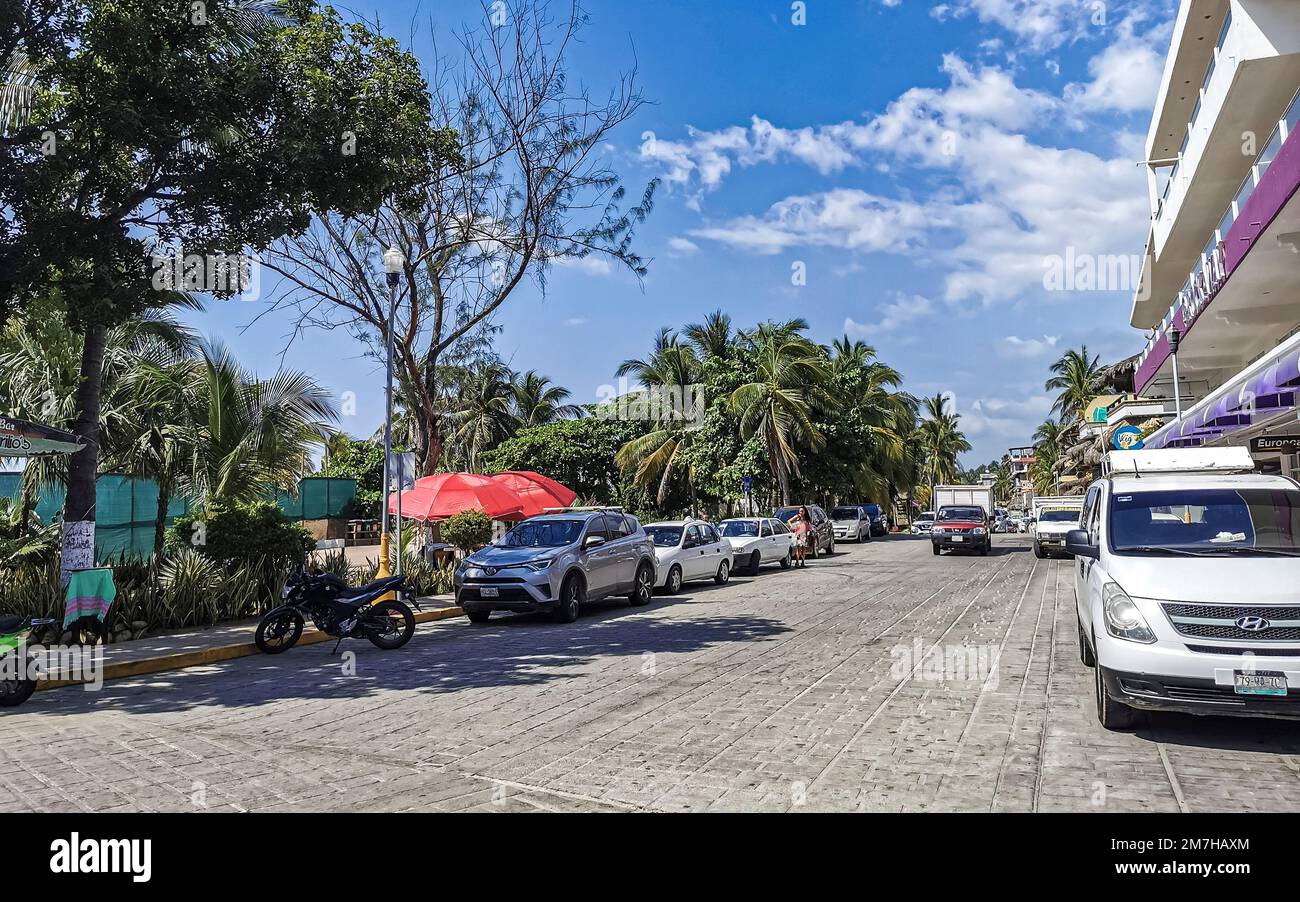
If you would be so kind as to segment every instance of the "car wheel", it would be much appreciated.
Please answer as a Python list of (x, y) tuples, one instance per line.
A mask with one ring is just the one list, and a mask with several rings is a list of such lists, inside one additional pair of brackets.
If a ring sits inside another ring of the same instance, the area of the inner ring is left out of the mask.
[(1123, 730), (1132, 726), (1135, 714), (1134, 709), (1111, 699), (1105, 685), (1104, 668), (1098, 663), (1094, 668), (1096, 693), (1097, 714), (1099, 723), (1107, 730)]
[(833, 537), (829, 540), (826, 552), (828, 556), (829, 555), (833, 555), (835, 551), (835, 543)]
[(761, 553), (756, 550), (751, 556), (749, 561), (748, 570), (749, 575), (756, 576), (759, 574), (761, 565)]
[(492, 611), (475, 610), (465, 611), (467, 617), (471, 623), (478, 624), (482, 624), (488, 622)]
[(1076, 617), (1077, 631), (1080, 650), (1080, 659), (1083, 664), (1088, 667), (1094, 667), (1096, 664), (1095, 656), (1087, 640), (1081, 621)]
[(1033, 551), (1036, 558), (1041, 559), (1046, 558), (1046, 555), (1039, 544), (1036, 541), (1033, 545)]
[(991, 549), (991, 539), (982, 546), (980, 552), (981, 556), (986, 556), (990, 553)]
[(682, 572), (679, 566), (673, 565), (670, 570), (665, 583), (665, 592), (670, 595), (675, 595), (680, 592), (683, 585)]
[(571, 623), (577, 620), (582, 603), (585, 598), (585, 588), (581, 579), (576, 574), (572, 574), (565, 579), (561, 587), (559, 604), (552, 613), (552, 620), (561, 623)]
[(638, 567), (634, 580), (633, 588), (627, 597), (631, 605), (638, 606), (648, 604), (653, 596), (653, 572), (649, 564), (643, 562)]
[(730, 576), (730, 566), (728, 561), (724, 560), (720, 563), (714, 578), (715, 583), (719, 585), (724, 585), (729, 582)]
[(938, 544), (932, 543), (932, 551), (935, 556), (941, 555), (941, 550)]
[(781, 569), (790, 569), (793, 562), (791, 549), (787, 549), (785, 555), (780, 562)]

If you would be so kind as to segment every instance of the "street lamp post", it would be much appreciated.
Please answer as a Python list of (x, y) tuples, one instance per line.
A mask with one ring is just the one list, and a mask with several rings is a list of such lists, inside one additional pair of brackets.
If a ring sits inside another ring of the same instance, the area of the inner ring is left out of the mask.
[(1181, 403), (1177, 357), (1181, 336), (1180, 329), (1172, 328), (1169, 334), (1169, 343), (1171, 355), (1174, 396), (1176, 411), (1176, 422), (1181, 421)]
[[(390, 461), (392, 445), (393, 375), (395, 313), (400, 277), (404, 269), (405, 257), (396, 247), (390, 247), (383, 255), (383, 264), (390, 295), (390, 308), (388, 313), (386, 351), (386, 407), (384, 439), (382, 515), (379, 571), (377, 577), (386, 577), (392, 574), (389, 568), (390, 540), (388, 507), (391, 478)], [(399, 561), (397, 570), (400, 574), (400, 520), (398, 526)]]

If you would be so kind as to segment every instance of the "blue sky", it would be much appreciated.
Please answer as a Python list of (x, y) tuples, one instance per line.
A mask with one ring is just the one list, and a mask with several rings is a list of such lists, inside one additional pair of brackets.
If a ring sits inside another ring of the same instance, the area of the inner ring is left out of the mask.
[[(810, 320), (814, 339), (827, 343), (845, 333), (873, 344), (917, 395), (951, 391), (974, 450), (964, 463), (984, 462), (1027, 440), (1051, 406), (1042, 386), (1051, 359), (1084, 341), (1107, 361), (1139, 351), (1143, 337), (1127, 325), (1130, 291), (1045, 292), (1042, 280), (1050, 255), (1142, 254), (1148, 218), (1142, 147), (1175, 11), (1174, 0), (958, 0), (937, 4), (906, 0), (806, 0), (806, 24), (794, 25), (792, 3), (778, 0), (588, 0), (590, 23), (572, 58), (572, 74), (599, 90), (636, 57), (647, 106), (605, 149), (633, 193), (655, 176), (664, 180), (655, 211), (636, 236), (640, 253), (653, 260), (645, 280), (602, 266), (563, 266), (551, 274), (545, 298), (531, 287), (514, 295), (500, 314), (498, 348), (516, 369), (537, 368), (571, 390), (577, 402), (593, 401), (620, 361), (645, 353), (657, 328), (693, 322), (720, 306), (740, 325), (798, 315)], [(382, 373), (343, 333), (314, 333), (285, 350), (291, 321), (273, 315), (246, 329), (264, 302), (214, 303), (191, 321), (206, 334), (220, 337), (262, 375), (284, 363), (308, 370), (334, 392), (355, 391), (358, 411), (342, 425), (354, 435), (369, 434), (382, 418)], [(413, 18), (424, 32), (414, 49), (425, 55), (430, 19), (446, 53), (451, 28), (482, 19), (478, 2), (385, 2), (354, 3), (347, 8), (405, 36)], [(806, 272), (806, 285), (791, 284), (796, 266)]]

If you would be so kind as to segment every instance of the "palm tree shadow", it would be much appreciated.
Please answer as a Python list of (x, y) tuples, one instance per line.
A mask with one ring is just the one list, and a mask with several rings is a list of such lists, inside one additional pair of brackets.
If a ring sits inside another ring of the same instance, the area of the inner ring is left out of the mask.
[[(439, 696), (473, 689), (536, 685), (587, 678), (597, 669), (624, 668), (628, 677), (636, 677), (656, 655), (687, 654), (723, 644), (769, 641), (791, 629), (776, 619), (746, 616), (711, 616), (688, 619), (670, 619), (632, 616), (646, 609), (599, 603), (590, 606), (575, 624), (558, 624), (530, 615), (503, 616), (478, 626), (459, 620), (417, 631), (410, 643), (398, 651), (382, 651), (363, 641), (346, 640), (335, 655), (331, 642), (292, 649), (282, 655), (241, 658), (207, 668), (106, 683), (97, 692), (63, 689), (38, 694), (23, 710), (24, 715), (110, 711), (122, 713), (172, 713), (213, 706), (249, 708), (298, 700), (366, 698), (384, 690), (410, 690)], [(623, 664), (609, 662), (609, 657), (637, 659)]]

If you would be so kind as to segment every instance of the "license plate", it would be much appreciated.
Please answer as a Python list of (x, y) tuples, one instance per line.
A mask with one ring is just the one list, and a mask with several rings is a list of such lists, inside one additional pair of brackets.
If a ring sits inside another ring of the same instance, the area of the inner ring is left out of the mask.
[(964, 541), (964, 537), (959, 535), (951, 536), (951, 541), (956, 542), (960, 542)]
[(1284, 673), (1275, 671), (1239, 671), (1234, 671), (1234, 690), (1236, 694), (1251, 695), (1284, 696), (1288, 694), (1288, 686), (1286, 677)]
[(494, 587), (481, 587), (480, 592), (482, 598), (499, 598), (499, 590)]

